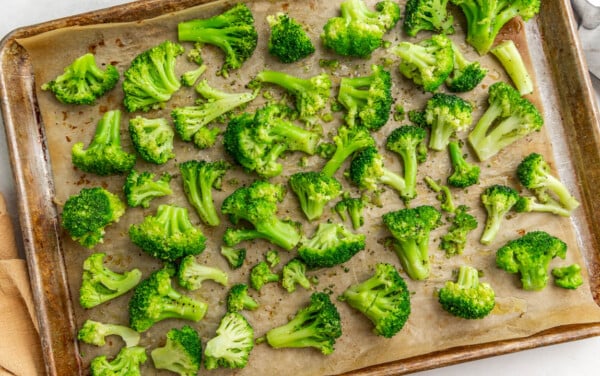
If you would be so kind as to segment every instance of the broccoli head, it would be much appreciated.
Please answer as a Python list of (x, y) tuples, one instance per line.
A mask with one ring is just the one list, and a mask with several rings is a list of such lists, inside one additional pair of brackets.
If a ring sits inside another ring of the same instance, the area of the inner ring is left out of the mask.
[(462, 152), (460, 143), (456, 141), (450, 141), (448, 144), (448, 148), (452, 170), (452, 174), (448, 176), (447, 181), (450, 186), (461, 188), (465, 188), (478, 183), (480, 174), (480, 167), (474, 164), (467, 162)]
[(289, 183), (292, 190), (296, 195), (299, 201), (301, 209), (310, 221), (320, 218), (322, 216), (325, 205), (339, 196), (342, 191), (342, 185), (337, 179), (328, 176), (321, 172), (309, 171), (307, 172), (300, 172), (292, 174), (289, 179)]
[(438, 151), (444, 150), (450, 141), (450, 138), (458, 132), (465, 131), (470, 127), (472, 120), (472, 113), (473, 109), (470, 103), (455, 95), (442, 93), (435, 93), (427, 102), (424, 115), (426, 124), (431, 128), (431, 133), (429, 141), (429, 148)]
[(227, 312), (221, 320), (219, 326), (216, 331), (216, 336), (209, 340), (206, 345), (204, 355), (204, 364), (207, 371), (221, 367), (226, 368), (244, 368), (247, 364), (250, 353), (254, 346), (254, 330), (242, 314), (235, 312)]
[(533, 92), (534, 88), (533, 82), (527, 70), (526, 66), (518, 49), (512, 40), (504, 40), (489, 51), (500, 61), (500, 62), (511, 79), (513, 83), (521, 95), (531, 94)]
[(310, 289), (311, 284), (305, 273), (306, 273), (306, 266), (303, 262), (296, 258), (294, 258), (284, 265), (282, 269), (282, 279), (281, 277), (282, 286), (290, 293), (295, 292), (297, 284), (306, 289)]
[(319, 224), (311, 238), (303, 237), (298, 248), (298, 257), (310, 268), (331, 267), (345, 262), (349, 260), (358, 252), (365, 248), (366, 243), (364, 234), (354, 233), (347, 229), (343, 224), (337, 223), (324, 222)]
[(438, 291), (438, 300), (444, 310), (457, 317), (468, 319), (482, 319), (491, 312), (495, 305), (495, 293), (492, 287), (486, 283), (480, 282), (477, 269), (463, 264), (459, 269), (458, 274), (457, 281), (447, 281), (443, 287)]
[(347, 217), (349, 217), (351, 221), (352, 225), (355, 230), (361, 227), (364, 223), (364, 218), (363, 211), (366, 204), (362, 197), (358, 198), (347, 196), (349, 195), (344, 195), (342, 199), (335, 204), (334, 209), (338, 214), (342, 220), (342, 221), (346, 221)]
[(484, 229), (481, 235), (480, 242), (483, 244), (489, 244), (494, 240), (500, 229), (502, 221), (517, 202), (519, 198), (518, 192), (513, 188), (499, 184), (487, 187), (481, 194), (481, 201), (486, 211), (487, 215)]
[(106, 342), (106, 337), (114, 335), (121, 337), (124, 342), (126, 347), (133, 347), (138, 345), (140, 341), (140, 334), (132, 329), (124, 325), (104, 323), (88, 319), (79, 330), (77, 335), (77, 339), (85, 343), (97, 346), (104, 346)]
[(278, 250), (270, 250), (266, 252), (265, 256), (265, 260), (269, 265), (272, 268), (276, 267), (280, 262), (281, 261)]
[(332, 138), (335, 144), (335, 151), (322, 169), (323, 173), (328, 176), (333, 176), (346, 160), (348, 158), (353, 154), (371, 146), (372, 148), (376, 144), (374, 139), (366, 128), (361, 126), (348, 127), (344, 126), (339, 126), (337, 135)]
[(135, 376), (140, 376), (141, 372), (140, 367), (147, 359), (145, 348), (140, 346), (135, 346), (133, 347), (123, 347), (119, 352), (115, 358), (109, 361), (105, 355), (98, 356), (91, 361), (90, 366), (90, 375), (95, 376), (122, 375)]
[[(203, 62), (200, 56), (200, 64), (197, 68), (184, 72), (181, 77), (181, 83), (185, 86), (192, 87), (207, 69), (207, 66)], [(191, 58), (190, 58), (191, 50), (188, 54), (188, 60), (193, 60), (193, 53)]]
[(238, 312), (242, 310), (254, 310), (258, 308), (259, 304), (248, 293), (248, 285), (244, 283), (238, 283), (231, 287), (229, 291), (226, 299), (228, 312)]
[(180, 263), (178, 268), (177, 275), (179, 285), (189, 290), (196, 290), (201, 288), (202, 284), (205, 280), (211, 280), (224, 286), (227, 286), (228, 282), (228, 274), (221, 270), (221, 269), (200, 264), (193, 255), (188, 255), (183, 258)]
[(261, 261), (252, 267), (250, 274), (250, 286), (259, 292), (265, 284), (273, 282), (277, 282), (281, 279), (278, 274), (272, 272), (269, 266), (265, 261)]
[(447, 233), (442, 236), (441, 239), (440, 248), (445, 251), (446, 257), (462, 254), (466, 244), (468, 234), (478, 227), (478, 222), (476, 218), (467, 212), (468, 208), (464, 205), (461, 205), (456, 208), (454, 215), (450, 221), (451, 223)]
[(406, 4), (403, 25), (403, 29), (407, 35), (414, 37), (421, 31), (431, 31), (446, 34), (452, 34), (454, 30), (453, 24), (454, 20), (453, 16), (447, 11), (448, 0), (408, 0)]
[(581, 267), (577, 264), (572, 264), (568, 266), (553, 268), (551, 272), (554, 278), (554, 284), (559, 287), (567, 289), (576, 289), (583, 284), (583, 278), (581, 272)]
[(422, 162), (422, 151), (427, 133), (423, 128), (417, 126), (409, 125), (399, 127), (392, 131), (388, 136), (386, 142), (386, 148), (391, 151), (397, 154), (401, 157), (403, 167), (405, 186), (402, 197), (406, 202), (416, 197), (416, 183), (418, 163)]
[(175, 157), (173, 150), (174, 131), (165, 118), (148, 119), (140, 116), (137, 116), (129, 121), (129, 131), (132, 142), (137, 152), (145, 161), (156, 164), (163, 164)]
[(221, 247), (220, 253), (225, 257), (229, 264), (232, 269), (236, 269), (240, 268), (243, 264), (245, 260), (246, 254), (246, 249), (242, 248), (238, 248), (230, 247), (225, 245)]
[(487, 74), (487, 70), (481, 66), (479, 62), (475, 61), (472, 62), (466, 59), (456, 44), (452, 41), (453, 55), (453, 69), (445, 82), (446, 85), (451, 92), (465, 92), (473, 90), (484, 79)]
[(136, 207), (140, 206), (144, 208), (148, 208), (151, 201), (156, 198), (172, 194), (172, 190), (170, 186), (171, 175), (167, 173), (162, 174), (159, 178), (155, 180), (155, 175), (150, 172), (142, 172), (140, 173), (133, 169), (132, 168), (126, 179), (123, 189), (126, 197), (127, 203), (130, 207)]
[(168, 370), (183, 376), (195, 376), (200, 369), (202, 358), (202, 350), (200, 337), (196, 331), (190, 325), (186, 325), (179, 329), (172, 328), (167, 332), (166, 339), (164, 346), (153, 349), (150, 354), (155, 368)]
[(266, 16), (271, 30), (268, 45), (268, 50), (270, 54), (276, 57), (283, 63), (292, 63), (302, 59), (310, 55), (315, 52), (315, 48), (310, 38), (307, 33), (299, 22), (285, 13), (278, 13), (275, 15)]

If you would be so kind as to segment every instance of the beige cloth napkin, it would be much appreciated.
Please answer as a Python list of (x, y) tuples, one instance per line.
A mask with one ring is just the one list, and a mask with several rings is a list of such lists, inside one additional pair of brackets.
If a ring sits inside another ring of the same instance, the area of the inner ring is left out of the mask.
[(7, 210), (5, 200), (0, 193), (0, 375), (28, 376), (43, 375), (45, 371), (40, 344), (38, 329), (38, 323), (36, 318), (25, 260), (18, 258), (12, 223)]

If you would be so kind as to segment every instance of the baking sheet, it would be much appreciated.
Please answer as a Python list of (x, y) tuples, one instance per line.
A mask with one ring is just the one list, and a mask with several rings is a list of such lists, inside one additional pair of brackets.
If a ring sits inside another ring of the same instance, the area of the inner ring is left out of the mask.
[[(598, 309), (587, 285), (572, 293), (549, 287), (541, 293), (519, 292), (517, 280), (494, 268), (493, 250), (525, 229), (546, 229), (570, 243), (569, 260), (556, 262), (582, 261), (579, 249), (586, 231), (561, 218), (533, 215), (524, 222), (520, 215), (507, 222), (506, 230), (490, 248), (477, 244), (478, 230), (472, 237), (470, 245), (463, 258), (446, 259), (432, 242), (433, 276), (426, 282), (407, 281), (414, 294), (412, 316), (403, 331), (390, 341), (371, 335), (370, 323), (343, 304), (337, 304), (344, 321), (344, 335), (338, 342), (335, 353), (328, 358), (307, 350), (271, 350), (266, 345), (256, 346), (247, 373), (278, 374), (277, 365), (283, 369), (298, 368), (309, 374), (339, 373), (360, 367), (427, 354), (456, 346), (525, 337), (543, 330), (567, 324), (598, 322)], [(211, 14), (207, 9), (195, 8), (180, 14), (130, 25), (107, 24), (77, 29), (62, 29), (21, 43), (27, 47), (38, 85), (54, 77), (68, 62), (90, 49), (96, 53), (98, 61), (115, 62), (122, 72), (134, 55), (157, 43), (153, 37), (175, 39), (174, 24), (180, 19)], [(119, 104), (121, 93), (116, 89), (99, 106), (80, 113), (81, 109), (57, 104), (47, 93), (37, 93), (45, 131), (43, 139), (47, 145), (56, 193), (53, 197), (59, 208), (68, 195), (77, 191), (84, 185), (103, 184), (118, 193), (123, 178), (100, 179), (89, 175), (83, 176), (71, 167), (69, 153), (72, 142), (90, 140), (100, 112)], [(485, 271), (485, 278), (497, 291), (498, 307), (490, 318), (475, 322), (465, 322), (444, 314), (433, 297), (434, 289), (450, 278), (452, 268), (465, 260)], [(377, 219), (382, 210), (372, 210), (368, 214), (372, 219), (363, 230), (368, 233), (370, 246), (345, 265), (349, 271), (335, 267), (330, 274), (319, 272), (321, 289), (333, 283), (334, 297), (351, 283), (364, 279), (370, 272), (361, 265), (371, 265), (376, 260), (397, 264), (396, 257), (375, 241), (386, 234)], [(481, 187), (494, 183), (515, 183), (502, 177), (512, 171), (522, 156), (534, 150), (552, 157), (552, 151), (547, 148), (547, 141), (563, 128), (547, 124), (543, 132), (530, 137), (495, 159), (490, 169), (483, 168)], [(97, 249), (112, 254), (112, 264), (125, 269), (130, 265), (142, 265), (146, 271), (157, 267), (156, 263), (127, 242), (125, 225), (141, 221), (142, 216), (153, 211), (129, 210), (122, 222), (107, 232), (107, 242)], [(286, 317), (306, 301), (308, 293), (298, 292), (282, 303), (272, 297), (281, 296), (282, 290), (272, 284), (258, 297), (266, 310), (248, 314), (258, 336), (271, 327), (286, 322)], [(236, 85), (223, 87), (239, 90), (265, 64), (274, 69), (283, 69), (264, 54), (266, 24), (261, 14), (273, 13), (285, 3), (252, 3), (262, 42), (254, 56), (243, 68), (243, 75), (231, 74)], [(72, 297), (77, 295), (81, 262), (89, 252), (66, 239), (62, 248), (67, 267), (66, 274)], [(318, 33), (324, 20), (335, 13), (335, 4), (326, 5), (328, 10), (305, 13), (306, 6), (315, 8), (318, 2), (288, 4), (287, 10)], [(84, 312), (74, 303), (74, 319), (78, 326), (87, 316), (126, 323), (125, 298), (103, 309)], [(420, 109), (426, 98), (394, 71), (395, 99), (406, 98), (406, 109)], [(212, 242), (202, 256), (209, 264), (227, 267), (218, 253), (219, 232), (214, 233), (203, 227)], [(448, 169), (445, 155), (431, 156), (420, 169), (440, 178)], [(178, 161), (201, 157), (213, 158), (223, 154), (218, 148), (205, 155), (197, 153), (190, 144), (178, 143)], [(198, 326), (205, 340), (211, 337), (223, 310), (216, 307)], [(199, 294), (215, 307), (224, 290), (212, 284), (210, 289), (202, 289)], [(315, 57), (306, 69), (304, 63), (293, 66), (290, 71), (299, 75), (311, 75), (320, 71)], [(165, 322), (158, 325), (154, 334), (146, 336), (145, 343), (152, 347), (161, 340), (160, 333), (174, 324)], [(336, 73), (342, 76), (364, 72), (366, 64), (348, 63)], [(502, 72), (491, 59), (483, 60), (485, 66), (494, 67), (486, 79), (488, 84), (501, 77)], [(421, 184), (418, 199), (413, 203), (435, 203), (432, 194)], [(168, 105), (189, 104), (191, 91), (183, 91)], [(174, 182), (177, 194), (162, 201), (186, 205), (179, 186)], [(84, 366), (96, 352), (107, 352), (82, 345)], [(466, 203), (478, 196), (478, 189), (457, 196), (457, 202)], [(389, 191), (383, 199), (391, 203), (386, 210), (403, 207)], [(217, 86), (226, 82), (213, 75), (218, 63), (204, 76)], [(267, 243), (257, 243), (257, 251), (249, 259), (251, 263), (261, 258)], [(398, 123), (390, 122), (379, 134), (380, 142)], [(289, 173), (297, 170), (297, 155), (287, 159)], [(398, 161), (390, 154), (385, 162), (392, 168), (399, 168)], [(289, 193), (285, 204), (295, 210), (293, 194)], [(317, 167), (323, 161), (314, 156), (308, 165)], [(357, 346), (356, 338), (368, 338), (368, 343)], [(486, 96), (480, 97), (478, 111), (483, 110)], [(121, 344), (113, 342), (111, 351), (116, 352)], [(247, 275), (241, 273), (233, 277), (243, 281)], [(581, 250), (587, 255), (590, 251), (585, 243)], [(441, 228), (432, 235), (436, 239), (442, 232)], [(278, 356), (278, 361), (260, 361)], [(219, 61), (219, 54), (213, 50), (215, 61)], [(143, 29), (145, 38), (136, 38)], [(217, 204), (225, 196), (217, 194)], [(125, 148), (130, 147), (125, 133)], [(119, 60), (112, 60), (118, 50)], [(584, 208), (587, 201), (583, 190)], [(570, 309), (558, 309), (566, 304)], [(225, 185), (224, 192), (232, 188)], [(150, 166), (139, 164), (142, 169)], [(44, 38), (52, 38), (51, 44)], [(498, 352), (504, 351), (497, 345)]]

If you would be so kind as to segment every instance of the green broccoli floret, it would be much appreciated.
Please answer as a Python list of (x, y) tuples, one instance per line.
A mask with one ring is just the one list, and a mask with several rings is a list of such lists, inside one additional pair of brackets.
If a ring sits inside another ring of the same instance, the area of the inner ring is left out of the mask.
[(200, 337), (196, 331), (187, 324), (180, 329), (172, 329), (167, 332), (165, 346), (158, 347), (151, 351), (151, 356), (155, 368), (168, 370), (183, 376), (195, 376), (200, 369), (202, 358), (202, 350)]
[(489, 96), (488, 100), (489, 106), (478, 121), (468, 137), (469, 141), (481, 162), (490, 158), (507, 146), (533, 132), (541, 129), (544, 121), (542, 116), (535, 106), (529, 101), (521, 96), (512, 86), (503, 82), (496, 82), (489, 87)]
[(403, 29), (407, 35), (414, 37), (422, 30), (432, 31), (437, 33), (450, 34), (454, 33), (454, 29), (453, 25), (454, 19), (452, 15), (447, 11), (448, 0), (408, 0), (406, 4), (403, 25)]
[(250, 274), (250, 286), (259, 292), (265, 284), (273, 282), (277, 282), (281, 279), (278, 274), (272, 272), (269, 266), (265, 261), (261, 261), (252, 267)]
[(352, 225), (355, 230), (361, 227), (364, 223), (364, 218), (363, 211), (366, 204), (362, 197), (358, 198), (351, 197), (345, 194), (342, 199), (335, 204), (334, 209), (338, 214), (343, 221), (346, 221), (347, 217), (349, 217), (351, 221)]
[(408, 113), (408, 117), (409, 121), (413, 123), (415, 125), (421, 127), (426, 128), (428, 127), (427, 123), (425, 119), (425, 113), (424, 111), (414, 110), (409, 110)]
[(470, 103), (455, 95), (442, 93), (436, 93), (427, 102), (424, 115), (426, 123), (431, 129), (431, 133), (429, 141), (429, 148), (438, 151), (444, 150), (450, 141), (450, 138), (458, 132), (466, 130), (470, 127), (472, 120), (472, 113), (473, 109)]
[(499, 184), (487, 187), (481, 194), (481, 201), (486, 211), (487, 215), (485, 226), (480, 238), (480, 242), (486, 245), (491, 243), (495, 238), (500, 229), (501, 224), (503, 220), (512, 208), (517, 202), (519, 198), (518, 192), (513, 188)]
[(320, 37), (325, 46), (340, 55), (364, 58), (368, 58), (372, 52), (383, 45), (383, 38), (386, 32), (394, 28), (401, 15), (400, 7), (396, 2), (389, 0), (384, 0), (377, 3), (374, 11), (369, 9), (363, 0), (344, 0), (340, 6), (341, 16), (330, 18), (324, 26), (323, 31)]
[(400, 156), (402, 161), (403, 167), (405, 186), (402, 197), (406, 202), (416, 197), (416, 180), (418, 163), (422, 162), (424, 154), (421, 149), (424, 147), (427, 133), (424, 129), (413, 125), (398, 127), (389, 134), (386, 141), (386, 148)]
[(553, 198), (565, 209), (570, 212), (577, 208), (580, 204), (575, 197), (571, 194), (567, 188), (559, 179), (552, 175), (551, 168), (542, 155), (537, 153), (531, 153), (522, 160), (517, 168), (517, 176), (522, 185), (531, 190), (541, 203), (547, 203)]
[(490, 51), (500, 62), (511, 79), (513, 83), (521, 95), (531, 94), (534, 89), (533, 82), (528, 72), (520, 53), (515, 44), (512, 40), (504, 40), (490, 50)]
[(158, 322), (167, 319), (181, 319), (195, 321), (201, 320), (207, 312), (208, 306), (205, 302), (193, 299), (178, 292), (172, 285), (170, 271), (166, 269), (161, 269), (154, 272), (146, 279), (141, 282), (135, 289), (132, 297), (129, 302), (129, 319), (130, 327), (138, 332), (143, 332), (149, 329)]
[(179, 169), (181, 173), (185, 195), (204, 223), (210, 226), (219, 226), (220, 220), (214, 204), (212, 189), (221, 189), (223, 176), (231, 166), (228, 162), (222, 161), (207, 162), (202, 160), (191, 160), (179, 164)]
[(257, 45), (258, 35), (254, 23), (254, 18), (251, 11), (247, 5), (243, 3), (239, 3), (222, 13), (209, 18), (185, 21), (178, 24), (178, 40), (213, 45), (222, 50), (224, 54), (224, 63), (221, 69), (220, 74), (227, 78), (229, 70), (240, 68), (244, 62), (251, 57)]
[(104, 346), (106, 342), (105, 338), (114, 335), (121, 337), (124, 342), (126, 347), (133, 347), (138, 345), (140, 341), (140, 334), (132, 329), (124, 325), (104, 323), (89, 319), (84, 322), (83, 326), (79, 329), (77, 339), (85, 343), (97, 346)]
[(468, 234), (478, 227), (478, 220), (466, 211), (470, 208), (464, 205), (460, 205), (455, 210), (454, 215), (450, 221), (450, 226), (446, 234), (441, 237), (440, 249), (444, 250), (447, 257), (462, 254), (466, 244)]
[(349, 157), (356, 152), (358, 152), (368, 147), (372, 147), (376, 145), (375, 141), (367, 129), (361, 126), (349, 127), (339, 126), (337, 135), (332, 138), (335, 144), (335, 151), (322, 169), (323, 173), (328, 176), (333, 176), (346, 160)]
[(158, 207), (155, 216), (149, 215), (145, 216), (142, 223), (130, 225), (129, 234), (132, 242), (138, 246), (145, 252), (163, 261), (174, 261), (187, 255), (196, 255), (202, 253), (205, 248), (206, 238), (199, 228), (194, 227), (189, 218), (188, 212), (186, 208), (170, 205), (163, 204)]
[(482, 319), (491, 312), (495, 305), (495, 293), (492, 287), (488, 283), (480, 282), (478, 270), (470, 266), (463, 265), (459, 268), (457, 282), (447, 281), (443, 287), (438, 291), (438, 301), (447, 312), (457, 317), (465, 319)]
[(289, 294), (296, 290), (296, 283), (305, 289), (310, 289), (311, 284), (305, 273), (306, 273), (306, 266), (303, 262), (296, 258), (294, 258), (284, 265), (282, 272), (282, 276), (281, 280), (283, 288), (287, 290)]
[(163, 164), (175, 157), (173, 150), (174, 131), (165, 118), (148, 119), (140, 116), (137, 116), (129, 121), (129, 131), (132, 142), (137, 152), (145, 161), (156, 164)]
[(109, 361), (105, 355), (98, 356), (91, 361), (90, 366), (90, 375), (95, 376), (122, 375), (133, 376), (140, 376), (141, 372), (140, 367), (147, 359), (145, 348), (140, 346), (133, 347), (123, 347), (113, 360)]
[(259, 305), (248, 293), (248, 285), (244, 283), (238, 283), (231, 287), (229, 291), (226, 299), (228, 312), (238, 312), (244, 310), (253, 310), (258, 309)]
[(220, 252), (227, 260), (229, 264), (232, 269), (236, 269), (240, 268), (243, 264), (245, 260), (246, 254), (246, 249), (242, 248), (237, 248), (226, 246), (221, 246)]
[(266, 333), (266, 339), (269, 345), (274, 348), (301, 348), (312, 347), (318, 349), (325, 355), (333, 354), (335, 342), (342, 334), (341, 320), (337, 309), (330, 299), (328, 294), (317, 292), (311, 295), (309, 303), (305, 306), (297, 311), (294, 317), (287, 323), (281, 326), (273, 328)]
[(549, 198), (544, 202), (540, 202), (536, 197), (528, 196), (520, 196), (513, 208), (516, 212), (522, 213), (529, 212), (536, 212), (549, 213), (565, 217), (569, 217), (572, 213), (570, 211), (560, 205), (560, 203), (553, 199)]
[(67, 104), (80, 104), (93, 105), (97, 98), (114, 88), (119, 79), (119, 74), (117, 69), (112, 65), (107, 65), (105, 70), (100, 69), (96, 64), (95, 57), (92, 53), (87, 53), (73, 61), (71, 64), (64, 69), (64, 73), (41, 86), (41, 90), (50, 90), (60, 102)]
[(280, 262), (281, 261), (278, 250), (269, 250), (265, 255), (265, 260), (269, 265), (272, 268), (276, 267)]
[(385, 125), (389, 118), (393, 99), (391, 92), (392, 81), (390, 73), (380, 65), (371, 65), (371, 75), (356, 77), (343, 77), (340, 82), (340, 86), (337, 100), (347, 111), (345, 118), (346, 124), (350, 127), (357, 125), (361, 125), (372, 131), (378, 130)]
[(73, 240), (86, 247), (91, 249), (97, 244), (103, 242), (106, 227), (119, 221), (121, 217), (125, 212), (126, 206), (118, 197), (105, 189), (100, 187), (84, 188), (77, 194), (70, 196), (64, 204), (61, 216), (62, 220), (61, 225), (69, 234)]
[(476, 49), (480, 55), (486, 54), (491, 47), (497, 35), (504, 25), (514, 17), (519, 16), (525, 21), (529, 20), (536, 15), (539, 11), (541, 0), (522, 0), (495, 2), (491, 2), (487, 0), (450, 0), (451, 3), (460, 7), (465, 16), (467, 24), (467, 34), (466, 41)]
[(567, 245), (561, 240), (543, 231), (531, 231), (519, 238), (511, 240), (497, 250), (496, 257), (496, 263), (498, 267), (512, 274), (519, 273), (520, 275), (523, 289), (536, 291), (541, 290), (546, 286), (548, 278), (549, 264), (554, 257), (566, 258)]
[(80, 142), (74, 144), (71, 151), (72, 161), (77, 168), (83, 171), (103, 176), (128, 172), (132, 169), (135, 163), (135, 155), (127, 152), (121, 147), (120, 132), (121, 110), (113, 110), (106, 112), (97, 124), (94, 136), (88, 147), (84, 150), (84, 143)]
[(123, 103), (128, 112), (142, 111), (146, 112), (151, 110), (162, 109), (176, 91), (180, 89), (181, 85), (180, 79), (175, 72), (176, 58), (184, 52), (184, 48), (179, 44), (170, 41), (166, 41), (141, 53), (134, 58), (129, 67), (124, 73), (125, 78), (123, 84), (124, 98)]
[(567, 289), (576, 289), (583, 284), (583, 278), (581, 272), (581, 267), (577, 264), (573, 264), (568, 266), (562, 267), (553, 268), (551, 272), (554, 278), (554, 282), (556, 286)]
[(337, 299), (345, 302), (365, 315), (374, 325), (374, 333), (386, 338), (390, 338), (397, 334), (404, 326), (411, 312), (410, 297), (410, 293), (404, 280), (399, 274), (395, 267), (390, 264), (384, 263), (377, 263), (375, 269), (375, 273), (366, 280), (350, 286)]
[(315, 52), (315, 48), (310, 38), (307, 33), (299, 22), (285, 13), (278, 13), (275, 15), (270, 15), (266, 17), (271, 30), (268, 45), (268, 52), (279, 59), (282, 63), (292, 63), (302, 59), (310, 55)]
[(397, 255), (404, 270), (411, 279), (418, 280), (423, 280), (428, 278), (430, 271), (429, 248), (430, 232), (440, 225), (441, 213), (433, 207), (428, 205), (423, 205), (412, 208), (409, 208), (387, 213), (383, 215), (383, 222), (393, 235), (391, 244), (393, 249)]
[(82, 282), (80, 288), (80, 303), (82, 307), (88, 309), (96, 306), (118, 297), (126, 293), (135, 287), (140, 281), (142, 274), (140, 270), (136, 268), (122, 273), (115, 272), (104, 266), (105, 253), (93, 253), (84, 261), (83, 265)]
[(196, 42), (193, 46), (188, 52), (186, 56), (187, 60), (200, 66), (204, 65), (204, 60), (202, 56), (202, 52), (203, 44), (204, 43)]
[[(181, 83), (185, 86), (191, 87), (195, 85), (195, 84), (205, 71), (206, 71), (207, 67), (205, 64), (201, 63), (197, 68), (184, 72), (181, 77)], [(189, 60), (190, 56), (188, 53), (188, 58)]]
[(452, 71), (446, 80), (445, 83), (449, 90), (453, 92), (465, 92), (473, 90), (485, 77), (488, 71), (480, 65), (480, 63), (476, 61), (471, 62), (466, 59), (456, 44), (452, 41), (452, 45), (454, 56), (453, 63), (453, 69)]
[(301, 208), (308, 220), (312, 221), (321, 217), (325, 206), (340, 195), (342, 191), (342, 185), (337, 179), (328, 176), (321, 172), (315, 171), (309, 171), (307, 172), (300, 172), (292, 174), (289, 179), (289, 183), (292, 190), (297, 196)]
[(456, 208), (452, 194), (448, 186), (442, 185), (429, 176), (425, 176), (424, 180), (430, 189), (436, 193), (437, 193), (436, 198), (441, 204), (441, 209), (446, 212), (451, 213), (455, 212)]
[(236, 312), (227, 312), (221, 320), (219, 326), (216, 331), (216, 336), (208, 341), (205, 348), (204, 357), (204, 365), (207, 370), (215, 369), (219, 367), (228, 368), (244, 368), (247, 364), (250, 353), (254, 346), (254, 330), (242, 314)]
[(399, 71), (407, 78), (412, 80), (416, 85), (421, 86), (426, 92), (434, 92), (447, 78), (453, 70), (453, 52), (451, 40), (446, 35), (433, 35), (431, 38), (423, 40), (417, 43), (413, 43), (405, 41), (392, 48), (391, 52), (400, 57)]
[(221, 269), (200, 264), (193, 255), (188, 255), (182, 259), (179, 265), (177, 273), (178, 281), (179, 285), (189, 290), (196, 290), (201, 288), (203, 282), (207, 280), (211, 280), (224, 286), (227, 286), (228, 282), (228, 274)]
[(364, 249), (366, 245), (365, 234), (353, 233), (342, 224), (336, 223), (324, 222), (319, 224), (311, 238), (303, 237), (298, 248), (298, 257), (310, 268), (331, 267), (345, 262), (349, 260), (358, 252)]
[(456, 141), (450, 141), (448, 144), (448, 148), (452, 170), (452, 174), (448, 176), (447, 181), (450, 186), (461, 188), (465, 188), (478, 183), (479, 182), (480, 168), (479, 166), (467, 162), (462, 152), (460, 143)]
[(240, 229), (230, 230), (224, 237), (226, 245), (233, 246), (240, 241), (258, 238), (264, 239), (287, 250), (291, 250), (298, 242), (301, 236), (297, 225), (280, 219), (276, 216), (278, 203), (282, 202), (285, 192), (285, 186), (258, 180), (246, 187), (239, 188), (230, 195), (224, 199), (221, 209), (223, 214), (228, 215), (233, 224), (237, 224), (241, 218), (253, 225), (254, 229)]
[(155, 176), (152, 172), (142, 172), (140, 173), (133, 169), (132, 169), (126, 179), (123, 189), (126, 197), (127, 203), (130, 207), (136, 207), (140, 206), (144, 208), (148, 208), (151, 201), (156, 198), (172, 194), (172, 190), (170, 186), (171, 175), (167, 173), (162, 174), (156, 181)]
[(173, 119), (176, 132), (184, 141), (192, 141), (198, 148), (203, 149), (213, 146), (220, 131), (218, 128), (208, 128), (207, 125), (236, 108), (248, 103), (256, 98), (259, 91), (238, 93), (227, 93), (216, 89), (210, 86), (206, 80), (202, 80), (196, 87), (196, 91), (207, 101), (193, 106), (177, 107), (172, 110), (171, 115)]

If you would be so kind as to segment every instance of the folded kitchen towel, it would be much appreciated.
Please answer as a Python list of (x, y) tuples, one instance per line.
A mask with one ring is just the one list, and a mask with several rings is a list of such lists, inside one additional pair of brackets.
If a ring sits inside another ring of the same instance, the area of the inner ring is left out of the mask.
[(600, 0), (572, 0), (573, 9), (578, 18), (578, 32), (581, 43), (587, 62), (590, 73), (600, 80)]

